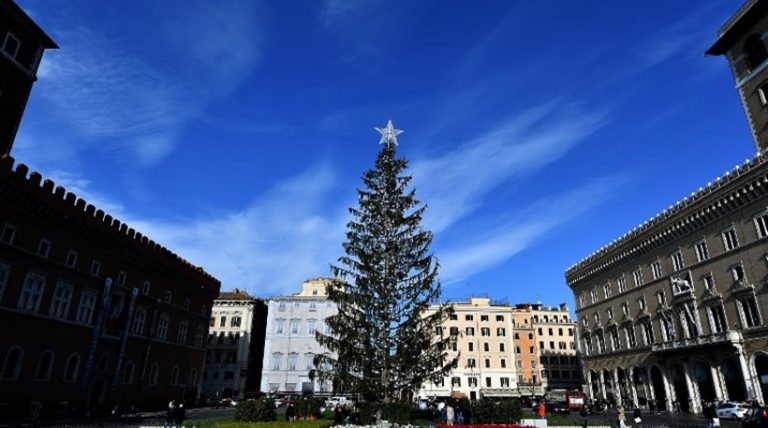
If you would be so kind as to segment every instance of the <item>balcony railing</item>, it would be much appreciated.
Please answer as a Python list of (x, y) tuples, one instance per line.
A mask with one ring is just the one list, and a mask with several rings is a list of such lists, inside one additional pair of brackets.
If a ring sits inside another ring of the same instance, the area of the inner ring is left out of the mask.
[(741, 335), (736, 331), (726, 331), (728, 332), (715, 333), (710, 335), (691, 338), (679, 339), (658, 343), (652, 344), (652, 352), (658, 352), (671, 351), (698, 347), (731, 343), (735, 344), (741, 342)]

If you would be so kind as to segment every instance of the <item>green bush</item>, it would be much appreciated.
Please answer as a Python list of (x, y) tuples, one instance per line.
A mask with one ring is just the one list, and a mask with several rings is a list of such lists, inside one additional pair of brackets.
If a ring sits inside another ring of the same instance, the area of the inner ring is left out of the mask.
[(472, 409), (472, 414), (468, 415), (465, 411), (465, 418), (469, 419), (470, 415), (474, 419), (472, 423), (497, 424), (510, 424), (518, 422), (521, 418), (522, 412), (520, 405), (517, 401), (511, 400), (502, 400), (496, 401), (486, 398), (475, 403)]
[(306, 399), (299, 400), (294, 403), (295, 411), (295, 416), (298, 418), (313, 418), (311, 417), (319, 418), (321, 415), (321, 409), (324, 405), (324, 400), (317, 398), (304, 398)]
[(245, 400), (238, 403), (235, 412), (235, 420), (247, 422), (270, 422), (276, 420), (276, 413), (274, 403), (271, 399), (263, 398), (258, 400)]

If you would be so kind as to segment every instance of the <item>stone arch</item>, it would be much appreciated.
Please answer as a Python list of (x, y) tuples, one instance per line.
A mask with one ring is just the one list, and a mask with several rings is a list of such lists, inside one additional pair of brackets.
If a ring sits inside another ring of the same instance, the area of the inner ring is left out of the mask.
[(600, 382), (599, 374), (594, 369), (590, 369), (589, 374), (591, 390), (593, 399), (596, 399), (602, 396), (599, 382)]
[(747, 399), (747, 393), (744, 379), (744, 375), (738, 363), (731, 358), (724, 358), (720, 364), (720, 368), (728, 394), (728, 399), (735, 401), (743, 401)]
[(632, 399), (632, 395), (629, 389), (629, 383), (627, 373), (621, 366), (616, 368), (618, 382), (617, 387), (622, 401), (629, 399), (630, 400)]
[(679, 362), (675, 362), (670, 365), (670, 383), (671, 383), (675, 393), (676, 401), (681, 411), (688, 413), (691, 411), (690, 406), (692, 397), (688, 388), (686, 380), (685, 368), (683, 364)]
[(657, 409), (661, 409), (666, 408), (667, 396), (664, 380), (663, 372), (661, 370), (657, 365), (652, 365), (649, 371), (649, 383), (653, 391), (656, 401)]
[(712, 377), (712, 372), (710, 364), (706, 361), (697, 359), (692, 362), (692, 369), (693, 379), (696, 384), (699, 394), (700, 399), (704, 401), (714, 401), (717, 399), (714, 381)]
[(630, 378), (632, 379), (632, 383), (636, 393), (638, 404), (641, 406), (646, 406), (648, 401), (651, 397), (647, 394), (646, 389), (647, 384), (648, 380), (648, 376), (646, 370), (641, 367), (635, 366), (630, 369)]
[(756, 381), (759, 387), (757, 392), (762, 395), (762, 404), (768, 403), (768, 353), (761, 351), (757, 351), (752, 358), (752, 363), (756, 376)]
[(602, 380), (605, 389), (606, 397), (610, 402), (610, 397), (617, 399), (614, 393), (614, 388), (612, 375), (610, 371), (606, 369), (602, 369)]

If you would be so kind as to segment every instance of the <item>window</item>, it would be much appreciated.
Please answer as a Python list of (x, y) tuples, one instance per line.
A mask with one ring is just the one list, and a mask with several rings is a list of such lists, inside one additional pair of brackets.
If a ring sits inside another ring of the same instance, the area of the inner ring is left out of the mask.
[(159, 381), (159, 365), (156, 363), (152, 364), (152, 365), (150, 369), (149, 378), (149, 384), (152, 385), (157, 385)]
[(455, 314), (451, 314), (449, 317), (450, 320), (454, 321), (458, 320), (458, 316)]
[(473, 352), (474, 350), (474, 343), (472, 342), (468, 342), (468, 350), (469, 352)]
[(276, 322), (275, 329), (275, 333), (278, 334), (284, 334), (284, 328), (285, 320), (283, 319), (277, 319)]
[(495, 318), (497, 322), (503, 322), (504, 320), (504, 316), (502, 315), (495, 315), (497, 316)]
[(65, 319), (67, 318), (73, 287), (73, 286), (60, 281), (56, 286), (50, 308), (50, 316), (54, 318)]
[(634, 282), (636, 287), (643, 285), (642, 270), (639, 268), (633, 272), (633, 276)]
[(117, 285), (120, 286), (125, 286), (127, 276), (126, 272), (122, 271), (121, 270), (118, 274), (117, 281)]
[(764, 211), (754, 217), (754, 222), (758, 238), (764, 238), (768, 236), (768, 211)]
[(626, 337), (629, 348), (635, 348), (637, 345), (634, 328), (632, 325), (628, 325), (625, 330), (626, 334)]
[(226, 322), (227, 318), (226, 316), (221, 316), (220, 321), (220, 327), (224, 327), (226, 326)]
[(481, 315), (480, 317), (480, 321), (483, 322), (488, 322), (489, 320), (489, 319), (488, 315)]
[(485, 359), (484, 362), (485, 368), (490, 368), (490, 359)]
[(742, 299), (738, 301), (738, 305), (740, 310), (740, 314), (742, 318), (743, 324), (746, 328), (750, 328), (759, 326), (761, 324), (760, 317), (757, 306), (755, 296), (749, 296), (749, 297)]
[(645, 299), (641, 296), (637, 301), (639, 310), (642, 312), (646, 310), (647, 308)]
[(746, 38), (743, 49), (749, 63), (750, 71), (754, 70), (768, 58), (768, 53), (760, 35), (758, 34), (752, 34)]
[(498, 327), (497, 330), (497, 336), (503, 337), (504, 335), (505, 337), (505, 328), (501, 327)]
[(69, 250), (67, 254), (66, 263), (67, 267), (74, 268), (75, 268), (78, 255), (78, 252), (77, 252), (73, 250)]
[(310, 302), (309, 305), (309, 311), (316, 311), (316, 302)]
[(682, 251), (679, 250), (674, 252), (671, 256), (674, 270), (677, 271), (682, 270), (685, 266)]
[(34, 273), (28, 273), (25, 279), (23, 288), (18, 301), (17, 309), (26, 311), (37, 312), (39, 311), (39, 307), (41, 302), (46, 280), (44, 276)]
[(481, 330), (481, 335), (484, 336), (490, 336), (490, 328), (486, 327), (482, 327)]
[(17, 228), (13, 224), (5, 223), (3, 227), (2, 234), (0, 234), (0, 242), (10, 245), (13, 244)]
[(469, 377), (468, 380), (468, 386), (471, 387), (477, 387), (477, 378), (475, 377)]
[(694, 247), (696, 252), (697, 261), (701, 262), (707, 260), (709, 256), (707, 244), (705, 239), (701, 239), (703, 240), (697, 242)]
[(49, 255), (51, 247), (51, 243), (49, 240), (45, 239), (41, 239), (38, 245), (37, 254), (38, 255), (42, 257), (47, 258)]
[(123, 381), (124, 384), (129, 384), (133, 383), (134, 376), (135, 370), (135, 365), (133, 361), (128, 361), (126, 365), (124, 370)]
[(286, 303), (284, 301), (280, 301), (278, 305), (278, 310), (281, 311), (285, 311), (286, 309)]
[(591, 289), (590, 295), (591, 299), (591, 303), (593, 304), (597, 302), (597, 291), (593, 289), (592, 291)]
[(168, 304), (171, 304), (172, 302), (172, 292), (169, 290), (165, 292), (164, 297), (164, 302)]
[(600, 316), (599, 312), (595, 312), (593, 316), (596, 324), (599, 324), (600, 322)]
[(652, 276), (654, 280), (658, 279), (662, 276), (662, 272), (661, 263), (657, 261), (651, 264), (651, 266)]
[(582, 294), (580, 295), (579, 296), (579, 308), (581, 308), (585, 306), (585, 302), (584, 295)]
[(452, 377), (451, 380), (451, 385), (454, 387), (461, 387), (461, 378), (459, 377)]
[(608, 320), (612, 320), (614, 315), (613, 312), (612, 308), (608, 308), (606, 311), (607, 317)]
[(737, 264), (732, 267), (732, 272), (733, 278), (735, 282), (740, 283), (744, 282), (746, 280), (743, 266), (741, 264)]
[(492, 385), (492, 378), (490, 377), (486, 377), (485, 379), (486, 383), (486, 387), (490, 388)]
[(507, 377), (504, 377), (500, 378), (500, 384), (502, 388), (509, 388), (510, 386), (509, 378)]
[(665, 292), (662, 290), (661, 290), (656, 293), (657, 299), (657, 301), (659, 305), (663, 305), (666, 303)]
[(664, 315), (660, 321), (661, 323), (663, 340), (667, 341), (674, 340), (675, 336), (674, 324), (670, 318)]
[(280, 370), (281, 368), (282, 354), (280, 353), (273, 353), (272, 356), (272, 369), (275, 370)]
[(553, 330), (552, 328), (548, 328), (548, 333), (549, 335), (553, 335)]
[(704, 289), (706, 290), (715, 291), (715, 285), (713, 276), (710, 274), (705, 274), (702, 279), (702, 281), (704, 285)]
[(236, 315), (232, 317), (230, 325), (232, 326), (230, 327), (240, 327), (242, 319), (241, 316), (237, 315)]
[(90, 274), (94, 276), (98, 276), (100, 274), (101, 264), (98, 260), (94, 260), (91, 265)]
[(739, 246), (735, 228), (731, 227), (722, 233), (722, 236), (725, 252), (733, 250)]
[(506, 368), (506, 359), (502, 358), (500, 360), (500, 367), (502, 368)]
[(300, 320), (298, 319), (291, 319), (290, 323), (291, 325), (291, 334), (298, 334), (299, 332), (299, 328)]
[(610, 297), (611, 296), (610, 283), (606, 283), (603, 287), (604, 295), (606, 299)]
[(473, 315), (465, 315), (465, 320), (468, 321), (473, 321)]
[(200, 348), (203, 346), (203, 342), (204, 332), (203, 333), (204, 327), (200, 326), (198, 326), (196, 331), (195, 342), (194, 346), (198, 348)]
[(131, 329), (131, 333), (135, 335), (143, 335), (144, 329), (146, 323), (147, 313), (145, 309), (140, 308), (135, 311), (132, 322)]
[(476, 362), (474, 358), (468, 358), (467, 361), (467, 366), (468, 368), (472, 368), (476, 367)]
[(484, 342), (483, 346), (484, 350), (484, 352), (490, 352), (490, 344), (488, 342)]
[(11, 58), (16, 59), (20, 46), (20, 42), (18, 38), (17, 38), (10, 32), (8, 32), (3, 43), (3, 49)]
[(499, 342), (499, 352), (505, 352), (505, 343), (501, 342), (500, 344)]
[(34, 378), (35, 381), (47, 381), (51, 379), (52, 372), (54, 360), (54, 355), (52, 351), (46, 351), (41, 354), (38, 363), (35, 373)]
[(626, 289), (626, 283), (624, 278), (623, 276), (617, 279), (618, 289), (620, 293), (623, 293)]
[(150, 289), (151, 289), (151, 285), (150, 281), (145, 281), (143, 282), (142, 293), (145, 295), (149, 295)]
[[(629, 315), (628, 303), (625, 302), (621, 304), (622, 315), (627, 316)], [(569, 329), (569, 333), (572, 337), (572, 329)]]
[(7, 352), (3, 361), (2, 371), (0, 373), (0, 379), (5, 380), (14, 380), (18, 379), (21, 370), (23, 359), (23, 353), (20, 347), (16, 346), (10, 348), (8, 352)]
[(183, 344), (187, 342), (188, 322), (186, 321), (182, 321), (179, 325), (177, 333), (177, 342)]
[(92, 320), (93, 315), (97, 297), (97, 292), (92, 289), (86, 289), (82, 292), (78, 308), (78, 312), (76, 316), (76, 320), (77, 322), (90, 325)]
[(708, 313), (712, 332), (719, 333), (724, 332), (728, 329), (724, 310), (722, 304), (716, 304), (716, 305), (708, 307)]
[(310, 320), (307, 320), (307, 334), (312, 335), (314, 335), (316, 331), (316, 320), (312, 319), (308, 319)]
[(305, 354), (305, 368), (306, 370), (310, 370), (314, 368), (314, 354), (310, 353), (306, 353), (308, 354)]
[(156, 333), (156, 338), (160, 340), (165, 340), (167, 336), (169, 320), (168, 315), (164, 314), (159, 318)]
[(63, 378), (63, 382), (72, 383), (77, 381), (79, 369), (80, 362), (80, 358), (77, 353), (73, 353), (66, 360)]
[(474, 336), (474, 331), (475, 333), (474, 327), (466, 327), (465, 332), (467, 336)]

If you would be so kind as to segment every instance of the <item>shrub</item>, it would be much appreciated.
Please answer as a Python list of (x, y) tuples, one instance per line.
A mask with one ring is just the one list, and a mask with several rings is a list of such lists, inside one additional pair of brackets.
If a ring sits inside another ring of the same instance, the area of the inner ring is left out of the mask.
[[(518, 422), (523, 414), (519, 402), (512, 400), (504, 400), (494, 401), (486, 398), (482, 400), (477, 401), (473, 407), (472, 411), (473, 423), (480, 423), (487, 424), (491, 423), (500, 424), (510, 424)], [(465, 419), (469, 416), (465, 412)]]
[(381, 409), (381, 419), (394, 423), (404, 425), (409, 424), (411, 417), (411, 406), (408, 402), (398, 403), (388, 403), (369, 402), (362, 403), (358, 406), (360, 413), (362, 423), (368, 425), (372, 425), (376, 423), (376, 414)]
[(247, 422), (268, 422), (276, 420), (276, 415), (274, 403), (272, 400), (266, 398), (262, 398), (257, 400), (245, 400), (238, 403), (235, 413), (235, 420)]
[(294, 403), (295, 411), (295, 416), (298, 418), (319, 418), (321, 415), (321, 409), (324, 405), (324, 400), (317, 398), (304, 398), (306, 399), (299, 400)]

